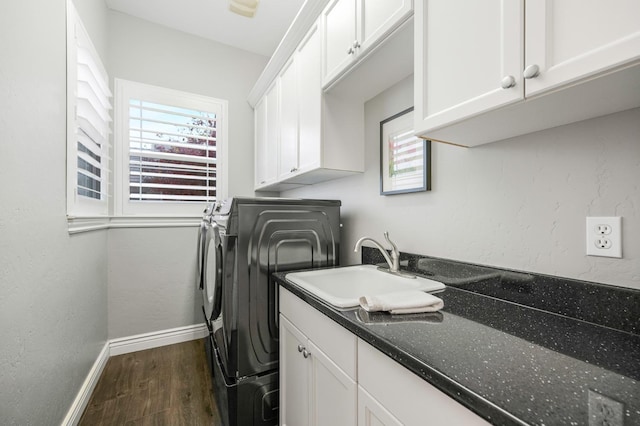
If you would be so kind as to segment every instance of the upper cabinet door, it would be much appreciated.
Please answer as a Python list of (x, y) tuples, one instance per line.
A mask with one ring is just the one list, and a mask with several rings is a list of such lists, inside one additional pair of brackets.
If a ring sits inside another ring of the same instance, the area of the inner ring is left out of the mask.
[(266, 143), (267, 137), (266, 135), (267, 129), (266, 125), (267, 121), (267, 106), (266, 95), (258, 103), (255, 108), (254, 114), (255, 118), (255, 169), (255, 180), (254, 185), (256, 188), (266, 184), (266, 166)]
[(290, 61), (285, 65), (279, 76), (280, 92), (280, 140), (278, 177), (281, 179), (297, 171), (298, 167), (298, 99), (296, 69), (296, 62), (292, 56)]
[(582, 0), (526, 0), (526, 48), (525, 70), (529, 67), (537, 67), (538, 75), (534, 77), (533, 68), (529, 68), (531, 77), (526, 82), (526, 96), (537, 94), (554, 88), (640, 59), (640, 2), (636, 0), (591, 1), (586, 3)]
[(268, 90), (260, 101), (256, 106), (255, 113), (255, 188), (259, 188), (274, 183), (277, 179), (277, 175), (279, 131), (279, 126), (278, 85), (276, 80)]
[(480, 2), (461, 0), (425, 0), (416, 2), (415, 29), (415, 131), (437, 128), (523, 99), (524, 93), (522, 72), (523, 58), (524, 17), (523, 0), (487, 0)]
[(356, 35), (356, 0), (331, 0), (323, 12), (321, 17), (324, 37), (323, 44), (323, 81), (330, 81), (343, 70), (347, 67), (355, 55), (357, 42)]
[(413, 0), (358, 0), (357, 5), (357, 31), (359, 47), (360, 51), (364, 53), (380, 39), (390, 33), (401, 23), (413, 13)]
[(322, 95), (321, 88), (321, 46), (320, 31), (317, 24), (314, 24), (299, 46), (296, 53), (298, 88), (298, 97), (302, 100), (299, 104), (299, 137), (298, 150), (299, 154), (298, 168), (303, 171), (321, 166), (321, 143), (322, 139), (321, 118)]
[(278, 173), (279, 119), (279, 88), (276, 81), (267, 92), (265, 96), (266, 108), (266, 127), (264, 145), (265, 166), (264, 167), (264, 177), (265, 183), (269, 184), (276, 181)]

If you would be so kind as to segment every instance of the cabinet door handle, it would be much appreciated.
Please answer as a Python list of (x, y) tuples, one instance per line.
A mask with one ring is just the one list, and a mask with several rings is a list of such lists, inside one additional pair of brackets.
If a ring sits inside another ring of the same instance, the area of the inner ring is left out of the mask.
[(508, 89), (513, 87), (516, 85), (516, 81), (514, 77), (510, 75), (505, 77), (501, 80), (501, 87), (504, 89)]
[(303, 349), (302, 353), (304, 358), (308, 358), (311, 354), (307, 349)]
[(299, 353), (300, 353), (304, 352), (302, 351), (305, 350), (304, 345), (303, 347), (300, 343), (297, 347)]
[(298, 169), (294, 167), (294, 168), (291, 169), (290, 172), (291, 173), (298, 171)]
[(539, 69), (538, 65), (533, 64), (525, 68), (523, 75), (525, 79), (531, 79), (537, 77), (539, 74)]

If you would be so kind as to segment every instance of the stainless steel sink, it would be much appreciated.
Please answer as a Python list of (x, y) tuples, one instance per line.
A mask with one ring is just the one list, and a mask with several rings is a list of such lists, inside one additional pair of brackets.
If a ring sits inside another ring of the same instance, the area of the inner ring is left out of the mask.
[(286, 275), (287, 279), (335, 307), (344, 308), (359, 306), (359, 296), (372, 296), (406, 290), (433, 291), (444, 289), (445, 285), (439, 282), (421, 277), (407, 278), (381, 271), (374, 265), (359, 265), (346, 267), (290, 273)]

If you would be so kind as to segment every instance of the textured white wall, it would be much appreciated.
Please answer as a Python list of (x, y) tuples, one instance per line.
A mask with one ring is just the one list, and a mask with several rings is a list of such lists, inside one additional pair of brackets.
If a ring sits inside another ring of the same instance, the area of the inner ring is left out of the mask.
[[(107, 231), (101, 231), (69, 236), (66, 219), (66, 57), (65, 0), (33, 0), (26, 2), (4, 2), (0, 10), (0, 174), (0, 425), (47, 425), (60, 424), (106, 340), (107, 330), (106, 300), (107, 296)], [(100, 6), (93, 15), (98, 19)]]
[[(366, 170), (364, 174), (282, 193), (282, 196), (341, 199), (343, 203), (343, 263), (356, 263), (360, 259), (351, 249), (357, 238), (366, 234), (383, 241), (382, 232), (387, 229), (402, 251), (636, 288), (640, 288), (640, 201), (640, 109), (633, 110), (535, 133), (470, 149), (433, 143), (432, 192), (389, 196), (379, 196), (379, 121), (413, 105), (413, 81), (411, 76), (365, 104)], [(585, 216), (623, 216), (623, 260), (585, 256)]]
[(108, 301), (109, 313), (108, 322), (109, 338), (115, 338), (195, 324), (204, 322), (202, 316), (200, 295), (196, 290), (196, 250), (197, 228), (158, 228), (154, 229), (110, 229), (109, 234), (109, 282)]
[[(249, 92), (267, 62), (268, 58), (166, 28), (134, 17), (111, 11), (109, 15), (109, 63), (111, 76), (229, 100), (229, 195), (253, 195), (253, 111), (246, 101)], [(202, 322), (200, 294), (196, 292), (195, 281), (197, 228), (163, 228), (113, 229), (109, 231), (109, 339), (183, 326)]]

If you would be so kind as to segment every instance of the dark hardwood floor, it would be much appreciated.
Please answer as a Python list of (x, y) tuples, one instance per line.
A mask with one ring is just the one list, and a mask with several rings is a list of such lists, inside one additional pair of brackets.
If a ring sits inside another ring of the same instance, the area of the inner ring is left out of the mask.
[(211, 380), (206, 362), (203, 339), (111, 357), (108, 361), (80, 421), (79, 425), (216, 425), (221, 425), (220, 417), (213, 399)]

